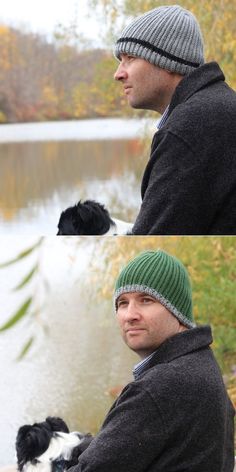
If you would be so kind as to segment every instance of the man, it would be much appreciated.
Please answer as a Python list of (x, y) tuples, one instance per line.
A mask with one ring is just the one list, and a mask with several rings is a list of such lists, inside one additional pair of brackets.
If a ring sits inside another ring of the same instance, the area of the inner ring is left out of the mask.
[(115, 54), (120, 63), (114, 77), (122, 84), (129, 103), (133, 108), (153, 110), (163, 115), (153, 139), (150, 158), (144, 173), (141, 187), (142, 205), (133, 228), (133, 234), (138, 235), (163, 234), (210, 235), (236, 234), (236, 94), (225, 82), (224, 74), (216, 62), (205, 63), (204, 56), (202, 35), (196, 19), (191, 13), (180, 6), (175, 5), (156, 8), (137, 18), (125, 28), (115, 46)]
[(210, 347), (212, 338), (210, 326), (196, 327), (192, 312), (192, 299), (190, 283), (187, 272), (181, 262), (171, 255), (160, 250), (143, 252), (130, 262), (121, 272), (116, 283), (114, 300), (118, 321), (123, 339), (128, 346), (140, 356), (141, 361), (134, 369), (134, 381), (126, 386), (110, 410), (100, 431), (80, 457), (78, 464), (72, 472), (233, 472), (234, 464), (234, 439), (233, 424), (234, 410), (226, 392), (218, 366)]

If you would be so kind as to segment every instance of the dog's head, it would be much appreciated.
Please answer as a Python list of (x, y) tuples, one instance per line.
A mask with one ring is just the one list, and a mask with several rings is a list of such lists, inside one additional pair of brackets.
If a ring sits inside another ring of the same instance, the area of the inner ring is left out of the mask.
[(53, 417), (47, 417), (45, 421), (40, 423), (36, 423), (32, 425), (25, 425), (19, 428), (17, 435), (16, 442), (16, 451), (18, 467), (19, 471), (22, 470), (24, 465), (28, 462), (34, 461), (36, 457), (42, 455), (48, 448), (51, 439), (53, 435), (53, 432), (60, 431), (65, 433), (69, 433), (69, 430), (66, 424), (61, 418)]
[(61, 214), (58, 225), (58, 231), (57, 235), (101, 235), (106, 234), (114, 223), (105, 207), (101, 204), (92, 200), (87, 200), (82, 203), (81, 201), (73, 207), (70, 207), (65, 210)]
[(25, 425), (20, 428), (17, 435), (16, 444), (16, 450), (18, 470), (25, 472), (61, 472), (77, 464), (79, 455), (87, 448), (93, 438), (91, 434), (84, 434), (77, 432), (70, 433), (66, 424), (61, 418), (49, 417), (43, 422), (30, 425)]

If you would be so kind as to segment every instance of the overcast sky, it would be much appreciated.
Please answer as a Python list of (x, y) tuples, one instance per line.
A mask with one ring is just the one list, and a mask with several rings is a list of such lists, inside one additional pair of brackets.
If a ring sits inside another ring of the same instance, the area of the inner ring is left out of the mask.
[(0, 0), (0, 21), (15, 26), (24, 25), (32, 31), (36, 32), (48, 33), (52, 32), (59, 23), (65, 26), (71, 24), (76, 16), (78, 27), (78, 32), (83, 34), (89, 39), (97, 40), (99, 36), (101, 25), (96, 19), (96, 14), (92, 11), (90, 13), (87, 5), (87, 0)]

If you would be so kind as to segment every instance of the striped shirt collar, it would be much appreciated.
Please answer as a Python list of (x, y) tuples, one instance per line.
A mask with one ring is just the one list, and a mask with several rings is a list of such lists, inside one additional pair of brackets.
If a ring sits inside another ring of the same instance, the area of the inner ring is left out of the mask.
[(154, 351), (154, 352), (134, 366), (133, 371), (133, 375), (135, 380), (137, 380), (142, 373), (145, 367), (148, 363), (155, 353), (157, 351)]
[(168, 105), (161, 117), (162, 118), (158, 121), (157, 126), (158, 130), (159, 130), (163, 127), (167, 120), (168, 119), (169, 105)]

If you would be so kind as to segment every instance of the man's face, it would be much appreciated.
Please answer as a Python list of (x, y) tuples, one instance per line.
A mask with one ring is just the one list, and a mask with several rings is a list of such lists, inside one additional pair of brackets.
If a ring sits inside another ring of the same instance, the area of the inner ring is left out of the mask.
[(163, 113), (170, 101), (177, 84), (180, 80), (181, 76), (169, 72), (154, 65), (143, 59), (124, 54), (121, 54), (121, 60), (116, 72), (113, 77), (124, 85), (124, 91), (131, 107), (141, 109), (148, 109)]
[(186, 329), (169, 311), (154, 298), (144, 293), (135, 293), (124, 293), (118, 298), (117, 307), (118, 305), (117, 314), (118, 322), (120, 327), (122, 336), (126, 344), (142, 358), (146, 357), (153, 352), (168, 338)]

